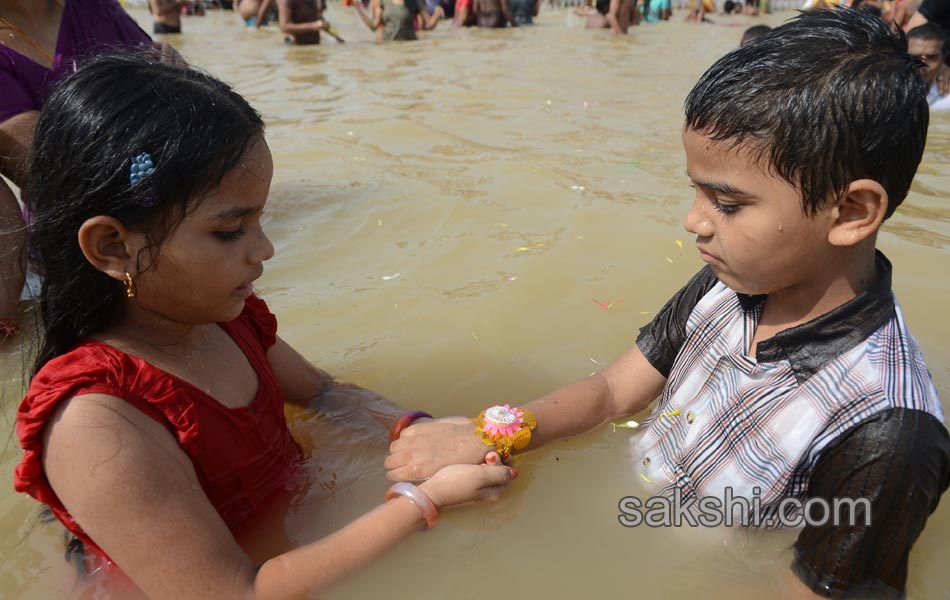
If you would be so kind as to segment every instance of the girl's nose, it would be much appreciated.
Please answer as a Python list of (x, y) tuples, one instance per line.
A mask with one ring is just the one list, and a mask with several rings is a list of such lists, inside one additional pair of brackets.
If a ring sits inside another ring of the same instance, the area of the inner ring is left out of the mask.
[(275, 251), (272, 243), (262, 229), (259, 229), (259, 237), (254, 246), (249, 257), (250, 261), (254, 264), (268, 260), (273, 257)]

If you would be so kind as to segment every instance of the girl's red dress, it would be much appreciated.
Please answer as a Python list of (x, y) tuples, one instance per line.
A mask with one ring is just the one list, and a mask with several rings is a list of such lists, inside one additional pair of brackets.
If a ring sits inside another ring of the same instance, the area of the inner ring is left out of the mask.
[(265, 353), (276, 341), (277, 321), (262, 299), (252, 295), (240, 316), (233, 321), (219, 324), (237, 344), (258, 376), (259, 386), (255, 399), (246, 407), (228, 408), (189, 383), (154, 366), (142, 359), (124, 353), (100, 341), (89, 339), (82, 340), (70, 351), (48, 362), (33, 379), (17, 414), (17, 433), (25, 454), (16, 470), (14, 486), (17, 491), (27, 493), (50, 507), (54, 515), (74, 534), (102, 558), (109, 559), (70, 515), (50, 486), (42, 467), (43, 430), (61, 402), (82, 394), (107, 394), (124, 400), (165, 426), (191, 460), (200, 483), (209, 500), (232, 531), (262, 500), (277, 489), (292, 487), (295, 483), (295, 469), (302, 452), (290, 434), (283, 411), (284, 394)]

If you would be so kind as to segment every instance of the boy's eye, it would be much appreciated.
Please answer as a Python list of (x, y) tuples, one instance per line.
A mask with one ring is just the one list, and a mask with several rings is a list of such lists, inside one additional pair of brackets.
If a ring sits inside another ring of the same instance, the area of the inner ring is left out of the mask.
[(213, 234), (218, 238), (224, 241), (234, 241), (242, 236), (247, 232), (243, 226), (235, 230), (227, 231), (218, 231)]
[(742, 205), (732, 204), (722, 204), (717, 200), (713, 200), (712, 203), (714, 209), (726, 215), (732, 215), (738, 212)]

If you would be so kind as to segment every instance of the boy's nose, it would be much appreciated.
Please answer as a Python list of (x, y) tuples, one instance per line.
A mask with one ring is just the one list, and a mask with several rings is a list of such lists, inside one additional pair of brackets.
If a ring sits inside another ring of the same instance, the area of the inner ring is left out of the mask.
[(687, 214), (684, 222), (684, 226), (687, 231), (700, 237), (708, 237), (712, 235), (713, 231), (713, 227), (710, 219), (708, 218), (706, 205), (703, 199), (697, 197)]

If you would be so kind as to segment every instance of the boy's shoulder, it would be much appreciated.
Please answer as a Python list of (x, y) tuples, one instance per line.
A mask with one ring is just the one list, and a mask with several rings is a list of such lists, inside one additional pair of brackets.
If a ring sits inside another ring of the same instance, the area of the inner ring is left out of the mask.
[[(866, 406), (917, 408), (943, 419), (939, 400), (918, 345), (909, 331), (891, 287), (893, 269), (889, 259), (877, 252), (878, 281), (852, 300), (808, 322), (783, 331), (757, 344), (754, 363), (787, 363), (796, 385), (822, 388), (827, 402), (839, 405), (854, 401), (856, 396), (874, 397), (874, 403), (862, 402)], [(766, 296), (750, 296), (736, 292), (718, 280), (708, 265), (694, 276), (641, 331), (637, 343), (644, 355), (660, 372), (669, 377), (676, 371), (681, 376), (699, 367), (701, 355), (729, 356), (737, 364), (746, 359), (744, 350), (759, 318)], [(842, 379), (847, 379), (848, 385), (835, 384)]]

